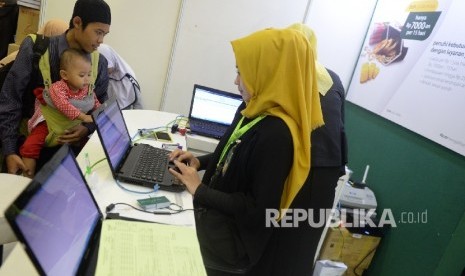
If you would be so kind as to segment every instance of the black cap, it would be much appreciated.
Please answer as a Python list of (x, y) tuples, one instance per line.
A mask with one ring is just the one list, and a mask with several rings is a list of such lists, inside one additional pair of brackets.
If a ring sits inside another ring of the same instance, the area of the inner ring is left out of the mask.
[(89, 23), (97, 22), (106, 24), (111, 25), (111, 13), (109, 5), (105, 1), (101, 0), (77, 0), (74, 7), (73, 14), (71, 18), (70, 27), (71, 29), (73, 26), (72, 21), (74, 17), (79, 16), (82, 20), (84, 27)]

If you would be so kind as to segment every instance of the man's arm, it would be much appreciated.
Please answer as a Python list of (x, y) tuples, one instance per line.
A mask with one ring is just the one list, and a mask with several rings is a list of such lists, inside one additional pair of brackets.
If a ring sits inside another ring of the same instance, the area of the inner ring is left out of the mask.
[[(94, 92), (96, 96), (100, 103), (101, 103), (105, 102), (108, 98), (108, 96), (107, 91), (109, 82), (108, 69), (108, 63), (105, 57), (101, 54), (99, 54), (98, 74), (97, 79), (95, 83), (95, 88)], [(83, 123), (83, 124), (88, 130), (89, 134), (95, 131), (95, 125), (92, 123)]]
[(95, 83), (95, 91), (94, 91), (100, 103), (101, 103), (105, 102), (108, 98), (107, 91), (109, 82), (108, 69), (108, 63), (105, 57), (101, 54), (99, 56), (98, 74), (97, 79)]
[(6, 78), (0, 93), (0, 134), (3, 154), (6, 156), (17, 152), (18, 129), (22, 116), (23, 99), (31, 79), (32, 70), (33, 42), (30, 37), (26, 37), (20, 47), (20, 49), (13, 65)]

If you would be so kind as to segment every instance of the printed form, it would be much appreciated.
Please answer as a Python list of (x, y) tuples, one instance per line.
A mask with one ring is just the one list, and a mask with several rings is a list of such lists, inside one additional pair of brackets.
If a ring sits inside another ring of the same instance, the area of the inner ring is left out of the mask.
[(188, 227), (119, 220), (107, 220), (103, 222), (96, 274), (98, 275), (206, 275), (195, 230)]

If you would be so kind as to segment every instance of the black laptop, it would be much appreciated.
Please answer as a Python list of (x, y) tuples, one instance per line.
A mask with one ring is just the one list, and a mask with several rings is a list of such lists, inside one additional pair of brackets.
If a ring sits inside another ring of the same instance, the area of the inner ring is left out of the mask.
[[(184, 271), (186, 275), (205, 275), (199, 247), (188, 243), (197, 242), (195, 230), (179, 226), (173, 226), (142, 222), (125, 222), (121, 220), (105, 220), (70, 148), (65, 144), (36, 175), (32, 181), (5, 211), (5, 217), (40, 275), (58, 276), (77, 275), (94, 275), (98, 272), (102, 275), (112, 275), (117, 272), (124, 273), (123, 269), (135, 275), (157, 275), (158, 271), (169, 270), (165, 267), (172, 261), (177, 267), (169, 268), (173, 275), (181, 275), (179, 271)], [(166, 237), (171, 237), (170, 242), (165, 241)], [(160, 258), (161, 253), (166, 253)]]
[(92, 113), (99, 137), (103, 147), (114, 178), (121, 181), (152, 188), (157, 184), (163, 190), (178, 192), (185, 190), (185, 186), (169, 173), (168, 168), (175, 166), (168, 159), (168, 155), (170, 151), (152, 146), (147, 144), (135, 144), (133, 145), (123, 116), (120, 109), (117, 101), (113, 98), (108, 100)]
[(42, 275), (74, 275), (78, 274), (93, 275), (96, 266), (98, 246), (103, 217), (94, 198), (85, 181), (72, 152), (65, 144), (56, 154), (36, 175), (27, 187), (5, 212), (5, 216), (17, 237), (25, 246), (26, 251), (37, 270)]
[(220, 139), (224, 134), (226, 130), (231, 124), (238, 107), (243, 102), (242, 95), (231, 93), (208, 87), (195, 84), (194, 86), (192, 98), (189, 115), (189, 125), (191, 132), (200, 135)]

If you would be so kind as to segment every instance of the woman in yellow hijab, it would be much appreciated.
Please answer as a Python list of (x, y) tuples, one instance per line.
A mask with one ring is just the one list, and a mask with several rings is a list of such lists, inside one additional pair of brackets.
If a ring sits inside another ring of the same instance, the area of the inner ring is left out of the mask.
[[(281, 222), (280, 218), (281, 210), (288, 208), (304, 183), (310, 170), (310, 132), (323, 124), (315, 72), (315, 63), (314, 54), (308, 41), (302, 33), (288, 29), (266, 29), (232, 42), (232, 47), (236, 58), (237, 74), (235, 82), (245, 102), (245, 107), (236, 117), (231, 127), (222, 138), (213, 154), (196, 158), (190, 153), (177, 150), (170, 155), (181, 173), (171, 170), (172, 174), (181, 180), (194, 197), (197, 233), (207, 271), (211, 275), (219, 275), (223, 272), (257, 275), (272, 275), (270, 269), (275, 261), (277, 246), (275, 237)], [(201, 182), (197, 170), (207, 169)]]
[[(288, 265), (286, 268), (279, 266), (273, 269), (282, 275), (311, 275), (314, 257), (325, 225), (326, 217), (333, 205), (337, 183), (340, 176), (345, 173), (345, 165), (347, 161), (347, 145), (344, 124), (344, 113), (345, 91), (338, 74), (326, 68), (316, 60), (316, 71), (321, 107), (325, 124), (311, 133), (311, 166), (309, 176), (290, 206), (292, 210), (307, 210), (307, 216), (312, 218), (307, 221), (300, 223), (299, 227), (282, 228), (279, 234), (279, 239), (281, 246), (277, 252), (281, 253), (278, 258)], [(317, 60), (317, 38), (314, 31), (306, 25), (297, 23), (287, 27), (303, 33), (310, 43)]]

